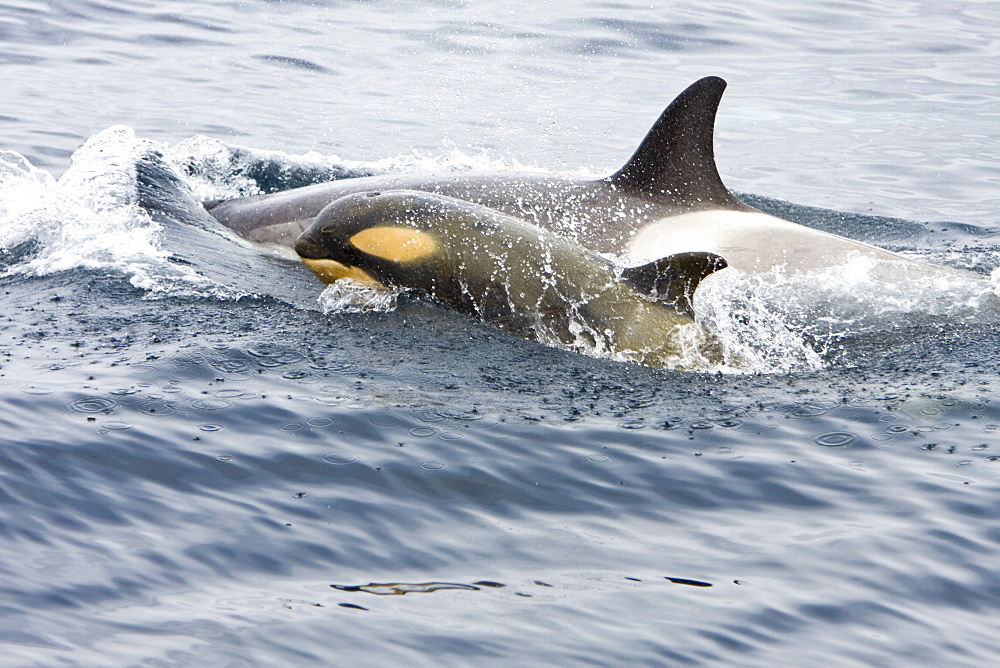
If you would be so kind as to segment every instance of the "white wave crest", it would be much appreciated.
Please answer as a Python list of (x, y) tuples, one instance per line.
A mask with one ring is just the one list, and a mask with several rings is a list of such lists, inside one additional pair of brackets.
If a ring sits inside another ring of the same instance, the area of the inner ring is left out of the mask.
[(844, 264), (812, 272), (787, 274), (779, 268), (754, 276), (730, 268), (705, 279), (699, 287), (695, 304), (701, 320), (719, 337), (728, 356), (743, 360), (747, 368), (758, 373), (781, 373), (821, 368), (846, 338), (900, 328), (947, 325), (965, 321), (1000, 321), (1000, 301), (997, 290), (998, 272), (989, 280), (965, 273), (876, 260), (860, 256)]
[(143, 154), (164, 148), (154, 142), (136, 138), (132, 129), (124, 126), (114, 126), (94, 135), (73, 154), (71, 166), (58, 181), (47, 172), (36, 168), (24, 157), (12, 152), (0, 152), (0, 246), (7, 249), (32, 240), (37, 246), (31, 258), (7, 268), (7, 274), (41, 276), (76, 270), (109, 269), (127, 276), (133, 285), (147, 291), (150, 296), (185, 294), (225, 297), (227, 292), (189, 267), (170, 262), (170, 252), (161, 247), (162, 228), (137, 204), (136, 161)]

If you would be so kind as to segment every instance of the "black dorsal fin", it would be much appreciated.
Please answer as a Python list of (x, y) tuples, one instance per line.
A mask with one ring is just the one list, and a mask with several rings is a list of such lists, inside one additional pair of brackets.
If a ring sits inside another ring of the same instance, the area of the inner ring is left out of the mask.
[(607, 178), (615, 187), (627, 191), (637, 191), (647, 195), (668, 197), (677, 201), (682, 208), (699, 209), (711, 208), (748, 209), (732, 195), (721, 180), (715, 162), (713, 140), (716, 112), (727, 84), (721, 77), (709, 76), (696, 81), (676, 97), (660, 116), (629, 161), (618, 172)]
[(645, 297), (668, 304), (682, 314), (694, 318), (692, 298), (700, 281), (709, 275), (727, 266), (725, 259), (718, 255), (707, 252), (686, 252), (668, 256), (646, 264), (624, 269), (621, 277)]

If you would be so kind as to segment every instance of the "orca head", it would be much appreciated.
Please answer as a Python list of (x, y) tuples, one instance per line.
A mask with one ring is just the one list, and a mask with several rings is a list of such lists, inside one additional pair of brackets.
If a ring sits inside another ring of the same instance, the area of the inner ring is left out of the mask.
[(419, 265), (420, 261), (435, 254), (438, 244), (434, 236), (428, 231), (420, 229), (419, 223), (426, 217), (416, 215), (419, 204), (408, 199), (404, 193), (365, 192), (348, 195), (333, 202), (323, 209), (310, 226), (296, 239), (295, 250), (304, 262), (323, 282), (330, 283), (341, 278), (352, 278), (366, 282), (400, 284), (400, 274), (406, 266)]

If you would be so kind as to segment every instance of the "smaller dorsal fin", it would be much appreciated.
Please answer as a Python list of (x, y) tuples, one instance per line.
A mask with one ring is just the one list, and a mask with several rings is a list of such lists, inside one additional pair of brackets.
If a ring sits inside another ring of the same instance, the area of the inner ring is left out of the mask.
[(721, 180), (715, 162), (713, 141), (716, 113), (727, 83), (719, 77), (711, 76), (698, 80), (678, 95), (660, 116), (629, 161), (607, 180), (621, 190), (638, 192), (655, 197), (669, 197), (683, 207), (693, 209), (717, 208), (742, 209), (748, 208), (732, 196)]
[(694, 318), (692, 298), (695, 290), (702, 279), (715, 272), (726, 267), (727, 263), (723, 257), (709, 252), (686, 252), (671, 255), (643, 265), (625, 268), (622, 272), (622, 279), (629, 284), (645, 297), (668, 304), (682, 314)]

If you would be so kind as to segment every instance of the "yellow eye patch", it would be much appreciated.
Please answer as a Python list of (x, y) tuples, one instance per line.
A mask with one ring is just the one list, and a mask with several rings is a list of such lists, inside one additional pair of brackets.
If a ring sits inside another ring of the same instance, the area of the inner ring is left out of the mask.
[(430, 235), (424, 232), (410, 228), (402, 227), (372, 227), (357, 233), (350, 238), (350, 242), (357, 248), (365, 253), (396, 262), (408, 262), (429, 255), (435, 251), (436, 243)]
[(314, 259), (302, 258), (302, 262), (325, 284), (329, 285), (342, 278), (350, 278), (367, 284), (382, 285), (361, 269), (343, 264), (333, 260), (325, 259)]

